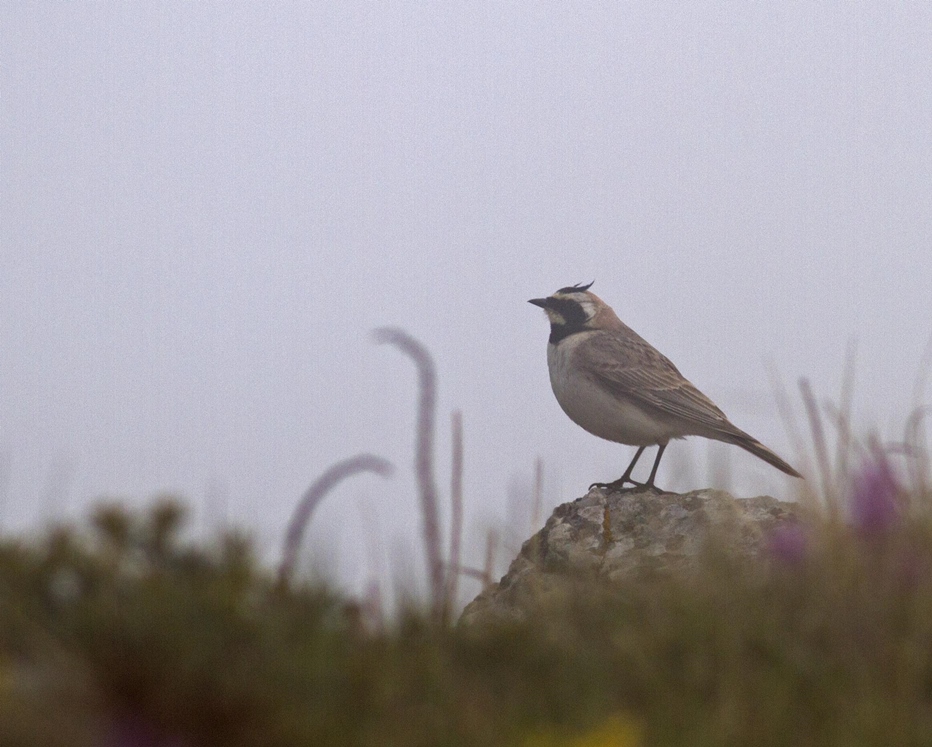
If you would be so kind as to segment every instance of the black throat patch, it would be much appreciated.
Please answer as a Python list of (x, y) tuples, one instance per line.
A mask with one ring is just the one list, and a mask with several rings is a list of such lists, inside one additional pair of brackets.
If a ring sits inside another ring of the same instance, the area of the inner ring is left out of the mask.
[(570, 336), (587, 330), (588, 318), (581, 304), (574, 300), (567, 298), (551, 297), (547, 306), (558, 313), (564, 319), (563, 323), (551, 323), (551, 333), (549, 339), (549, 344), (555, 344)]

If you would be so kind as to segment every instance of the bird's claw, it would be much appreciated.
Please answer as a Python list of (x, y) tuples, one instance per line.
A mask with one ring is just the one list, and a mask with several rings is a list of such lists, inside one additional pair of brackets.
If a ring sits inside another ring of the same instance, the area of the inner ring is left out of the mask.
[[(648, 491), (657, 494), (665, 492), (660, 488), (653, 484), (641, 483), (629, 479), (627, 480), (617, 480), (612, 482), (606, 483), (597, 482), (590, 485), (589, 490), (596, 488), (608, 491), (609, 494), (617, 494), (642, 491)], [(630, 484), (630, 487), (625, 487), (626, 484)]]
[[(589, 486), (589, 490), (596, 488), (606, 490), (610, 493), (619, 493), (635, 491), (644, 487), (643, 483), (638, 483), (632, 480), (617, 480), (612, 482), (604, 483), (599, 482), (593, 483)], [(630, 487), (625, 487), (626, 483), (630, 483)]]

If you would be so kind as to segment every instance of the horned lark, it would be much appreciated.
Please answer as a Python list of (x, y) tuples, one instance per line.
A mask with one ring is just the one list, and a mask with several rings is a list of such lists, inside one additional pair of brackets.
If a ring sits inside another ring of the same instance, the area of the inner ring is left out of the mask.
[[(552, 389), (560, 405), (570, 419), (587, 431), (604, 439), (639, 447), (624, 474), (617, 481), (590, 485), (619, 491), (627, 482), (637, 488), (656, 489), (654, 482), (661, 458), (669, 440), (695, 435), (737, 445), (789, 475), (801, 477), (795, 469), (751, 436), (733, 425), (719, 408), (680, 373), (673, 363), (621, 321), (609, 306), (588, 290), (591, 284), (562, 288), (549, 297), (528, 301), (544, 309), (551, 324), (547, 358)], [(631, 479), (633, 468), (648, 445), (657, 445), (659, 449), (647, 482), (638, 483)]]

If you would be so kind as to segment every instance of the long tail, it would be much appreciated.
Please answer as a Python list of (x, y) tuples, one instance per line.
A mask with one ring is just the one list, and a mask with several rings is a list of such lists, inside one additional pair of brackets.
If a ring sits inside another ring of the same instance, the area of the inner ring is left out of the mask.
[(723, 439), (740, 447), (775, 467), (785, 473), (794, 477), (802, 478), (801, 474), (779, 456), (752, 437), (744, 432), (740, 432), (740, 435), (736, 435), (731, 438)]

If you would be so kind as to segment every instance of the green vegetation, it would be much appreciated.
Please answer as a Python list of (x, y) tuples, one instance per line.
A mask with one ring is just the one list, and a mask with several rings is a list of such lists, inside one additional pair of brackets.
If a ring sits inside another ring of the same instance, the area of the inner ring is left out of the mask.
[(652, 573), (611, 586), (577, 577), (521, 624), (461, 628), (444, 625), (426, 610), (402, 612), (385, 631), (372, 623), (359, 605), (324, 587), (281, 580), (254, 560), (248, 543), (232, 533), (202, 547), (181, 541), (182, 509), (173, 502), (158, 502), (146, 515), (131, 515), (115, 505), (98, 508), (88, 527), (60, 529), (35, 542), (7, 538), (0, 546), (0, 745), (263, 745), (578, 745), (932, 745), (932, 523), (927, 490), (901, 487), (881, 457), (867, 465), (853, 485), (849, 520), (819, 518), (774, 538), (770, 553), (755, 562), (736, 559), (724, 547), (712, 547), (686, 575)]

